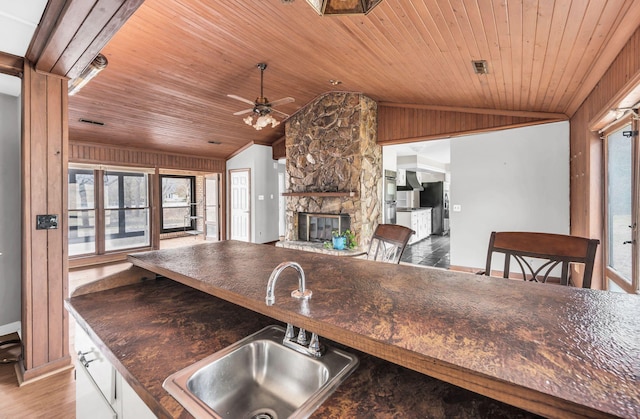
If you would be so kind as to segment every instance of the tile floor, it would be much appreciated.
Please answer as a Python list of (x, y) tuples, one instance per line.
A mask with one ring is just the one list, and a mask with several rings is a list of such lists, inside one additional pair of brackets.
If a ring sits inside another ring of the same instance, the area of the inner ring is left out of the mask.
[(407, 246), (401, 258), (401, 262), (448, 269), (450, 265), (450, 239), (449, 235), (442, 236), (432, 235), (414, 244)]

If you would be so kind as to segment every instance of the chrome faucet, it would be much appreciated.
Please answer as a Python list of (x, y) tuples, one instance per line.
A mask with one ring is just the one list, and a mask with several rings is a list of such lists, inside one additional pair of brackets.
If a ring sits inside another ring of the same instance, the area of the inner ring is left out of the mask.
[[(269, 307), (275, 303), (275, 286), (278, 278), (282, 271), (288, 267), (294, 268), (298, 273), (298, 288), (291, 292), (292, 297), (300, 299), (310, 299), (312, 295), (312, 291), (306, 289), (306, 281), (304, 272), (301, 266), (295, 262), (288, 261), (280, 263), (272, 272), (268, 281), (265, 302)], [(316, 357), (322, 356), (324, 352), (324, 347), (320, 344), (319, 337), (313, 332), (310, 341), (307, 340), (306, 331), (301, 327), (296, 337), (293, 324), (288, 323), (283, 341), (283, 345), (302, 353)]]
[(291, 296), (300, 299), (309, 299), (312, 295), (312, 291), (306, 289), (306, 281), (304, 272), (302, 268), (298, 263), (289, 261), (280, 263), (272, 272), (268, 281), (266, 295), (266, 303), (269, 307), (275, 303), (275, 296), (274, 294), (276, 282), (282, 271), (288, 267), (294, 268), (298, 273), (298, 283), (299, 281), (298, 289), (292, 291)]

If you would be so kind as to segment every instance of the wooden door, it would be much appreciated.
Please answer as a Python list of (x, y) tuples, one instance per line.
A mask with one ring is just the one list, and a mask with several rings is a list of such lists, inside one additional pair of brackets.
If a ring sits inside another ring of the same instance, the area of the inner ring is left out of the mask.
[(231, 221), (230, 226), (230, 236), (231, 240), (235, 240), (251, 242), (250, 225), (251, 214), (250, 205), (250, 169), (237, 169), (229, 171), (230, 185), (230, 217)]

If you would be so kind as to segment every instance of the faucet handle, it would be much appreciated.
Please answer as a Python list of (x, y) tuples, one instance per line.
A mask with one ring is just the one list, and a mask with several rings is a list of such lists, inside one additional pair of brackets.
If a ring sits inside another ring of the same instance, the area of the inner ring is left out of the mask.
[(322, 345), (320, 343), (318, 335), (316, 333), (312, 333), (311, 339), (308, 348), (310, 353), (316, 357), (318, 357), (322, 356), (324, 349)]
[(293, 340), (295, 337), (295, 332), (293, 324), (287, 323), (287, 326), (285, 334), (285, 339), (289, 340)]
[(301, 345), (305, 345), (308, 343), (305, 329), (301, 328), (300, 327), (297, 339), (297, 343)]

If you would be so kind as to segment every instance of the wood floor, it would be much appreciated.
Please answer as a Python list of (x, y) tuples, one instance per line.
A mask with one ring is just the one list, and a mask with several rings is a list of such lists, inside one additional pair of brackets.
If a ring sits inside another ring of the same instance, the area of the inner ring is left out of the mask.
[[(75, 383), (74, 370), (71, 369), (19, 387), (13, 364), (0, 364), (0, 419), (36, 419), (40, 418), (55, 419), (70, 419), (75, 418)], [(87, 268), (70, 270), (69, 275), (69, 287), (70, 293), (79, 286), (127, 268), (131, 264), (127, 262)], [(202, 243), (203, 239), (190, 237), (166, 240), (161, 241), (161, 248), (170, 248), (186, 246)], [(71, 348), (73, 348), (73, 341), (74, 321), (70, 319), (69, 335)]]
[(13, 364), (0, 364), (0, 419), (43, 418), (75, 418), (75, 382), (73, 369), (68, 370), (23, 386), (19, 388)]

